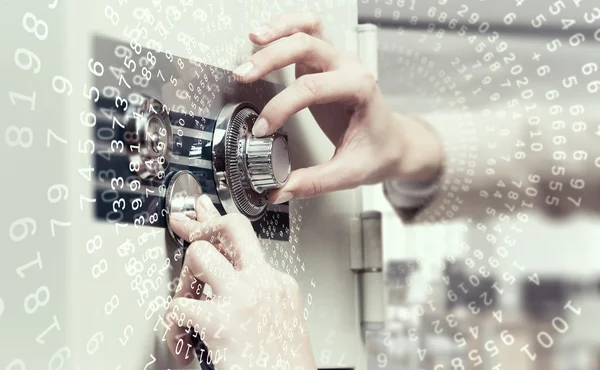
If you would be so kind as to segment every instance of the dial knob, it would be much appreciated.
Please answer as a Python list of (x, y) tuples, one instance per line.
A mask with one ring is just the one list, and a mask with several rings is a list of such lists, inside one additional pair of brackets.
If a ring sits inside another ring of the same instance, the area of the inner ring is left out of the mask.
[(268, 190), (273, 188), (282, 187), (289, 177), (290, 165), (287, 142), (284, 136), (278, 133), (265, 138), (256, 138), (251, 133), (254, 124), (259, 115), (259, 111), (251, 102), (227, 103), (219, 113), (213, 134), (212, 152), (213, 172), (218, 196), (226, 213), (240, 212), (252, 221), (260, 219), (267, 212), (268, 198)]
[(268, 137), (259, 138), (253, 137), (249, 138), (246, 147), (247, 170), (251, 188), (260, 194), (269, 189), (280, 188), (286, 183), (290, 173), (290, 158), (286, 139), (280, 134), (277, 133)]

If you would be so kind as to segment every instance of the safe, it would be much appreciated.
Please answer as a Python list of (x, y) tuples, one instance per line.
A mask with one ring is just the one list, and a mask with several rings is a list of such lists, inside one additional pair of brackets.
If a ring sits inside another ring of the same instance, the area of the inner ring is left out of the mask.
[(353, 0), (302, 1), (210, 0), (109, 0), (95, 1), (51, 0), (47, 2), (4, 2), (3, 14), (4, 47), (11, 58), (3, 58), (4, 85), (9, 97), (2, 104), (9, 127), (3, 154), (8, 178), (3, 223), (7, 228), (0, 266), (0, 276), (7, 284), (0, 293), (0, 324), (2, 328), (0, 367), (8, 369), (176, 369), (157, 324), (165, 298), (174, 292), (186, 245), (169, 230), (168, 219), (171, 210), (192, 210), (194, 196), (207, 194), (221, 213), (240, 212), (250, 219), (268, 257), (299, 282), (308, 312), (308, 327), (316, 361), (321, 369), (365, 369), (358, 277), (351, 269), (351, 254), (356, 216), (364, 209), (360, 190), (341, 191), (309, 200), (270, 205), (265, 194), (285, 181), (290, 171), (329, 160), (334, 149), (307, 110), (297, 114), (276, 134), (260, 140), (247, 134), (264, 105), (294, 79), (293, 65), (252, 84), (240, 84), (232, 78), (231, 70), (257, 51), (246, 35), (281, 12), (311, 11), (321, 16), (330, 41), (339, 49), (358, 52), (357, 3)]

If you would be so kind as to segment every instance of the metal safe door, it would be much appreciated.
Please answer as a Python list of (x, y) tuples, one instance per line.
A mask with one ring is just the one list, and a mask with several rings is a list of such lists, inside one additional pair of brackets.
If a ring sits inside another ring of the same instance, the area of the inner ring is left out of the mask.
[[(250, 85), (237, 84), (229, 72), (255, 51), (246, 34), (272, 15), (290, 11), (311, 10), (321, 15), (331, 41), (340, 49), (355, 49), (356, 3), (350, 0), (315, 2), (300, 1), (202, 0), (113, 0), (91, 1), (61, 0), (44, 3), (11, 2), (9, 12), (3, 16), (9, 58), (3, 58), (7, 89), (21, 95), (36, 91), (36, 109), (4, 101), (11, 122), (21, 122), (32, 129), (36, 138), (31, 148), (9, 147), (1, 149), (9, 171), (22, 177), (4, 189), (6, 209), (14, 210), (3, 215), (5, 246), (0, 263), (2, 281), (19, 281), (0, 293), (0, 332), (9, 334), (0, 339), (0, 368), (15, 369), (168, 369), (176, 366), (156, 327), (162, 299), (172, 293), (179, 271), (182, 250), (165, 229), (165, 197), (170, 179), (179, 171), (190, 171), (221, 212), (226, 212), (215, 186), (211, 147), (215, 124), (223, 106), (247, 101), (260, 110), (270, 98), (293, 80), (293, 66)], [(346, 191), (268, 208), (265, 215), (253, 224), (273, 262), (296, 278), (302, 290), (315, 358), (320, 368), (355, 368), (360, 361), (360, 336), (354, 276), (349, 268), (349, 219), (360, 210), (356, 192)], [(282, 133), (287, 137), (292, 169), (327, 161), (334, 149), (306, 110), (289, 121)], [(165, 113), (172, 137), (163, 126), (144, 126), (145, 139), (128, 130), (127, 122), (133, 122), (150, 109)], [(167, 165), (155, 157), (153, 163), (137, 151), (120, 150), (119, 140), (129, 147), (138, 145), (159, 151), (170, 141), (173, 149)], [(36, 19), (48, 24), (48, 37), (41, 40), (26, 31)], [(43, 68), (23, 67), (28, 54), (20, 49), (37, 53)], [(31, 293), (41, 302), (31, 301)]]

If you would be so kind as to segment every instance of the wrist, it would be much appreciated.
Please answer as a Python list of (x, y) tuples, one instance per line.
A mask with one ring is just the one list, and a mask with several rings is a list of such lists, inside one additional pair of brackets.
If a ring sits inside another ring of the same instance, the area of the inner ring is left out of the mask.
[(393, 178), (409, 182), (427, 183), (433, 181), (438, 178), (443, 170), (445, 159), (444, 147), (440, 137), (434, 128), (426, 121), (417, 117), (402, 116), (394, 113), (395, 126), (399, 128), (402, 145), (401, 154), (398, 160)]

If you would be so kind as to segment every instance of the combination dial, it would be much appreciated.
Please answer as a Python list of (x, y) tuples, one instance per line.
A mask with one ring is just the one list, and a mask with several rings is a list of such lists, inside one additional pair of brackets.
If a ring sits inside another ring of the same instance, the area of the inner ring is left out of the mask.
[(286, 138), (278, 133), (262, 138), (256, 138), (251, 134), (253, 126), (259, 114), (257, 109), (251, 103), (246, 102), (237, 104), (228, 104), (221, 110), (215, 128), (213, 140), (213, 161), (215, 181), (218, 193), (223, 206), (228, 213), (238, 211), (252, 220), (258, 220), (266, 211), (269, 190), (282, 187), (287, 182), (290, 172), (290, 158)]

